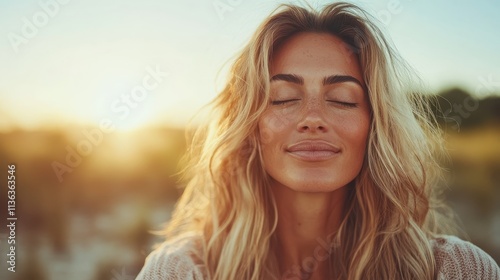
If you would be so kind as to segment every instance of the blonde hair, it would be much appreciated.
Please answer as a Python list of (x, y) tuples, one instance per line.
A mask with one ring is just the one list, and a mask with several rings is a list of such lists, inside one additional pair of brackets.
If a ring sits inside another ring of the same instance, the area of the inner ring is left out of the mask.
[(194, 135), (188, 154), (189, 162), (185, 174), (188, 182), (165, 230), (166, 238), (172, 238), (187, 232), (197, 232), (203, 237), (200, 244), (201, 256), (210, 279), (280, 279), (273, 245), (278, 217), (275, 202), (269, 187), (268, 176), (263, 168), (257, 123), (269, 102), (269, 63), (275, 49), (287, 39), (300, 32), (319, 32), (332, 34), (342, 39), (359, 59), (371, 106), (372, 118), (365, 160), (361, 171), (350, 187), (346, 213), (334, 240), (336, 245), (328, 262), (337, 279), (434, 279), (436, 275), (434, 258), (430, 239), (441, 231), (441, 223), (437, 222), (439, 204), (433, 191), (439, 171), (434, 152), (439, 145), (434, 136), (438, 134), (421, 96), (412, 85), (413, 74), (396, 53), (364, 10), (350, 3), (336, 3), (325, 6), (321, 11), (292, 5), (282, 5), (262, 24), (232, 65), (228, 83), (212, 103), (213, 115)]

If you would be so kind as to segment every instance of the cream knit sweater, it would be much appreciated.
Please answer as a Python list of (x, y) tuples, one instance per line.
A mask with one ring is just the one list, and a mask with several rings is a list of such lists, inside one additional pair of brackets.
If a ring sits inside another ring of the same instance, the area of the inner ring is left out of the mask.
[[(432, 241), (438, 272), (438, 280), (445, 279), (466, 279), (489, 280), (489, 279), (500, 280), (500, 269), (496, 262), (485, 252), (471, 243), (460, 239), (454, 236), (443, 236)], [(202, 265), (194, 261), (195, 257), (192, 244), (193, 236), (187, 236), (169, 242), (165, 242), (148, 256), (144, 266), (135, 280), (198, 280), (207, 279), (204, 274)]]

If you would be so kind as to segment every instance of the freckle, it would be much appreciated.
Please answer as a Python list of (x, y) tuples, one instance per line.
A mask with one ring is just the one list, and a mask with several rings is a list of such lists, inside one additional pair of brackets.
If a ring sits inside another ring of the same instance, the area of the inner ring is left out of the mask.
[(304, 53), (303, 53), (306, 57), (311, 58), (312, 57), (312, 53), (309, 51), (304, 51)]

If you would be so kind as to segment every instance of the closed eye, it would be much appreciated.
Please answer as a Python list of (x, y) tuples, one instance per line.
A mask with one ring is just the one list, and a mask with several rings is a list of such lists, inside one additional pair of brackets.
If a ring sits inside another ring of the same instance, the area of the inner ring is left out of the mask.
[(329, 102), (337, 104), (344, 107), (350, 108), (354, 108), (358, 106), (358, 104), (356, 103), (345, 102), (333, 100), (326, 100)]
[(275, 100), (271, 101), (271, 104), (274, 105), (281, 105), (292, 102), (300, 100), (301, 99), (289, 99), (287, 100)]

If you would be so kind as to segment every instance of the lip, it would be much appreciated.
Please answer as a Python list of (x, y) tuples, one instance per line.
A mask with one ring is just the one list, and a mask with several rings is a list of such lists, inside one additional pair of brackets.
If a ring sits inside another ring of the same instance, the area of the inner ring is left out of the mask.
[(322, 161), (327, 160), (334, 157), (340, 153), (340, 148), (326, 141), (320, 140), (304, 140), (291, 145), (286, 148), (286, 152), (292, 156), (301, 160), (308, 161)]

